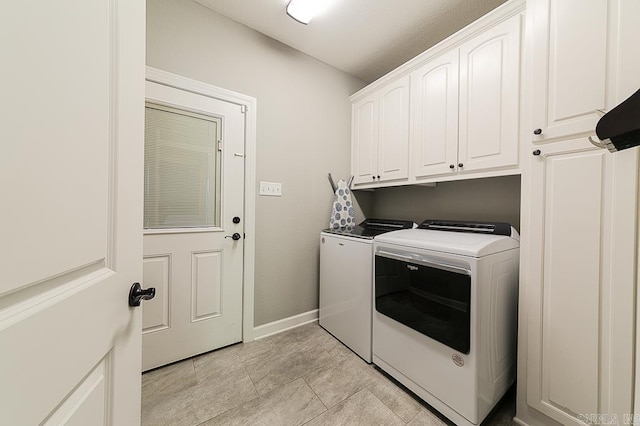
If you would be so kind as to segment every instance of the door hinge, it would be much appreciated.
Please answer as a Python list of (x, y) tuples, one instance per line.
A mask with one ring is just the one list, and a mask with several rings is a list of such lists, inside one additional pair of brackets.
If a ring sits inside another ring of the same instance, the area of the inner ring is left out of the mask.
[(218, 140), (218, 151), (222, 151), (223, 149), (223, 142), (222, 140)]
[(239, 106), (241, 107), (241, 113), (246, 113), (247, 109), (247, 107), (248, 106), (244, 105)]

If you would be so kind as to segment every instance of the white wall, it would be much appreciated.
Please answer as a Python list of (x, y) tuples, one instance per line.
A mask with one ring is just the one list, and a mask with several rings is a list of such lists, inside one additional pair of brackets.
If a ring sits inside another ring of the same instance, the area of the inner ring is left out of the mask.
[(325, 174), (332, 172), (335, 177), (347, 177), (349, 172), (350, 140), (350, 103), (347, 97), (364, 86), (363, 82), (212, 11), (190, 0), (147, 0), (147, 65), (185, 76), (257, 98), (257, 180), (282, 182), (283, 197), (257, 197), (256, 209), (255, 326), (318, 308), (318, 243), (320, 230), (327, 227), (333, 194)]

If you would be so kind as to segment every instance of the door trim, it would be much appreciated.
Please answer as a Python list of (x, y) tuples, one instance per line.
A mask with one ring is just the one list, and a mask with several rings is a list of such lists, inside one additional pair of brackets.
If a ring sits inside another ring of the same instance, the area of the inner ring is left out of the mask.
[(244, 208), (244, 227), (245, 237), (244, 241), (243, 282), (243, 313), (242, 336), (243, 342), (249, 342), (254, 340), (254, 280), (255, 254), (255, 207), (256, 131), (256, 117), (257, 99), (253, 97), (231, 91), (155, 68), (146, 66), (146, 81), (152, 82), (174, 88), (236, 104), (245, 111), (245, 145), (244, 149), (245, 167)]

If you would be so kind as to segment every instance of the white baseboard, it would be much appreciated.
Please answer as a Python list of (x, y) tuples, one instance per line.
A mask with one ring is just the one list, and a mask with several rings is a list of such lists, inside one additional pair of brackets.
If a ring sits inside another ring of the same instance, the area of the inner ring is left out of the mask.
[(318, 320), (318, 309), (314, 309), (314, 310), (303, 313), (279, 320), (269, 323), (254, 327), (254, 339), (257, 340), (295, 328), (304, 325), (314, 322)]

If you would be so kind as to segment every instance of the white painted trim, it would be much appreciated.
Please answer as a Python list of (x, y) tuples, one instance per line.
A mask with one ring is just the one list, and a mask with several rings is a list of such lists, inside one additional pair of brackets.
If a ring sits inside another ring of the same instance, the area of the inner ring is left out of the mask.
[(301, 326), (314, 322), (318, 320), (319, 313), (318, 308), (310, 311), (272, 322), (259, 326), (254, 328), (254, 338), (257, 340), (273, 335)]
[(244, 246), (243, 289), (243, 342), (249, 342), (254, 340), (254, 280), (255, 256), (255, 197), (256, 187), (255, 183), (256, 167), (256, 131), (257, 99), (252, 97), (231, 91), (175, 74), (147, 66), (146, 71), (146, 80), (167, 86), (236, 104), (244, 108), (245, 112), (245, 178), (244, 201), (244, 231), (245, 235)]
[[(632, 405), (634, 414), (640, 414), (640, 292), (638, 288), (640, 281), (640, 226), (636, 226), (636, 263), (635, 267), (636, 295), (635, 293), (636, 303), (634, 311), (635, 317), (635, 356), (633, 370), (635, 380), (634, 381), (633, 404)], [(640, 217), (640, 183), (637, 187), (636, 210), (636, 225)], [(640, 182), (640, 166), (636, 169), (638, 170), (637, 182)], [(635, 155), (640, 157), (640, 152)]]
[(244, 201), (245, 217), (244, 263), (243, 306), (243, 342), (250, 342), (254, 340), (254, 311), (255, 249), (256, 234), (255, 217), (256, 193), (256, 138), (257, 99), (250, 97), (250, 101), (245, 103), (245, 150), (244, 154), (245, 164), (245, 197)]
[(195, 80), (165, 71), (155, 68), (146, 66), (146, 81), (153, 82), (182, 90), (240, 105), (251, 106), (255, 106), (256, 99), (252, 97), (214, 86), (210, 84)]

